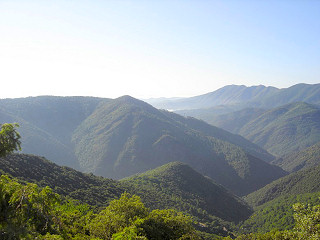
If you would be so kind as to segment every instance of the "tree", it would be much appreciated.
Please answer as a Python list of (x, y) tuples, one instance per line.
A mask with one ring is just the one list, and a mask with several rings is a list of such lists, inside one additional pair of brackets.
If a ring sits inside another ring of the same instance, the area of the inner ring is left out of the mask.
[(16, 128), (20, 126), (16, 123), (11, 124), (7, 123), (3, 123), (5, 124), (0, 125), (0, 157), (3, 157), (15, 151), (20, 150), (21, 150), (20, 134), (18, 133), (16, 129)]

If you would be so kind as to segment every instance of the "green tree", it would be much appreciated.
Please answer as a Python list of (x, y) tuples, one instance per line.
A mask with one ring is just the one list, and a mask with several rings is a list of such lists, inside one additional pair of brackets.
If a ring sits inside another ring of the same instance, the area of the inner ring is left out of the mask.
[(94, 217), (94, 218), (89, 224), (89, 228), (90, 232), (93, 236), (98, 237), (102, 239), (111, 239), (113, 234), (120, 232), (125, 228), (128, 227), (134, 223), (134, 221), (140, 218), (145, 218), (148, 214), (148, 210), (141, 201), (139, 197), (135, 195), (131, 197), (129, 193), (123, 193), (120, 199), (111, 201), (109, 206), (107, 207)]
[(5, 124), (0, 124), (0, 157), (2, 157), (6, 156), (6, 155), (18, 150), (21, 150), (20, 134), (18, 133), (16, 129), (16, 128), (20, 126), (16, 123), (11, 124), (9, 123), (3, 123)]

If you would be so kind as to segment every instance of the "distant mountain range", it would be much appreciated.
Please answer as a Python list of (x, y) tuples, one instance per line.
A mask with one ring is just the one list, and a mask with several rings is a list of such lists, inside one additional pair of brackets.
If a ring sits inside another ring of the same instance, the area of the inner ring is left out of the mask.
[(320, 109), (318, 106), (301, 102), (293, 103), (271, 109), (246, 108), (241, 110), (225, 114), (218, 115), (212, 118), (208, 122), (231, 132), (238, 134), (255, 143), (277, 156), (282, 156), (299, 151), (320, 141)]
[(149, 101), (145, 100), (147, 102), (158, 108), (167, 109), (174, 111), (180, 110), (203, 109), (226, 105), (232, 106), (236, 108), (257, 107), (262, 108), (272, 108), (294, 102), (304, 102), (314, 104), (320, 104), (320, 84), (298, 84), (287, 88), (280, 89), (273, 87), (266, 87), (262, 85), (249, 87), (242, 85), (229, 85), (212, 92), (206, 94), (188, 98), (172, 99), (164, 99), (162, 98), (157, 101), (153, 99)]

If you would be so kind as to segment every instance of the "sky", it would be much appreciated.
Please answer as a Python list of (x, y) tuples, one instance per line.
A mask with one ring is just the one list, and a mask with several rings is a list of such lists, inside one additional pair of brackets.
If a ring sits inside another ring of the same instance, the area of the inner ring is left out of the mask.
[(44, 95), (67, 96), (91, 96), (111, 98), (128, 95), (138, 98), (165, 97), (187, 97), (203, 94), (231, 84), (251, 86), (262, 85), (284, 88), (300, 83), (316, 84), (320, 82), (320, 1), (316, 0), (191, 0), (137, 0), (131, 1), (119, 0), (115, 1), (99, 0), (38, 0), (0, 0), (0, 98), (12, 98)]

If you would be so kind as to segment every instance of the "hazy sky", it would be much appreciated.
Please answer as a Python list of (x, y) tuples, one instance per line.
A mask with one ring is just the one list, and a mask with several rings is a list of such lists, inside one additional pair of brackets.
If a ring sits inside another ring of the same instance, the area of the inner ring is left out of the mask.
[(222, 1), (204, 0), (146, 0), (124, 1), (72, 0), (58, 1), (0, 0), (0, 98), (45, 95), (75, 95), (109, 97), (114, 98), (126, 94), (140, 98), (193, 96), (213, 91), (225, 85), (233, 84), (250, 86), (259, 84), (286, 87), (302, 82), (307, 83), (320, 83), (320, 1), (316, 0), (240, 0), (226, 0)]

